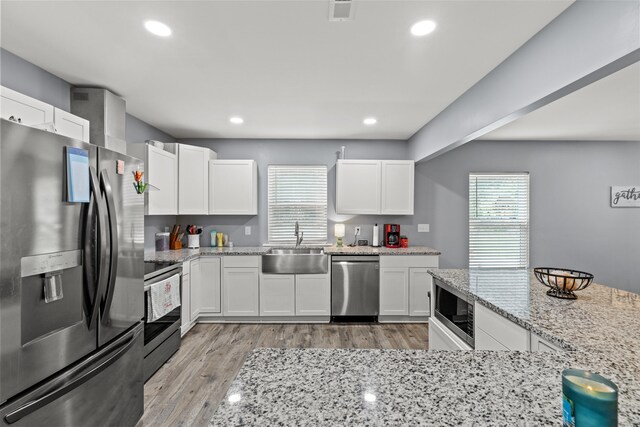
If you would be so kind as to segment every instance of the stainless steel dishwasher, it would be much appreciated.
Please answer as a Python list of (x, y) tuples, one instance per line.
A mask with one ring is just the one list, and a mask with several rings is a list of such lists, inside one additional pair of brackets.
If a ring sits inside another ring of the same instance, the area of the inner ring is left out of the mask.
[(332, 290), (332, 321), (347, 321), (351, 320), (376, 321), (379, 313), (379, 256), (332, 256), (331, 286)]

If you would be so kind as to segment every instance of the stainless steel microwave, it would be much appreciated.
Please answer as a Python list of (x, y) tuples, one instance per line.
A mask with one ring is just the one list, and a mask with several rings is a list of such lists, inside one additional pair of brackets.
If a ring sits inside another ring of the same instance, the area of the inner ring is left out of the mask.
[(434, 316), (452, 332), (472, 347), (474, 347), (474, 302), (471, 295), (467, 295), (442, 281), (434, 278), (435, 303)]

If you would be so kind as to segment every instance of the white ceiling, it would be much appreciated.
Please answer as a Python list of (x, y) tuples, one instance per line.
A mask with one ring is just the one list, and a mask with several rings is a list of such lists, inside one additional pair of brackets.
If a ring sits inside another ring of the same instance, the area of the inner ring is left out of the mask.
[(487, 140), (598, 140), (621, 141), (625, 140), (640, 141), (640, 63), (636, 63), (522, 117), (480, 138)]
[[(126, 98), (128, 112), (179, 138), (196, 137), (261, 138), (343, 138), (406, 139), (511, 54), (573, 2), (532, 0), (470, 1), (357, 1), (354, 22), (328, 22), (329, 2), (309, 0), (287, 1), (256, 0), (252, 1), (1, 1), (1, 46), (75, 85), (104, 86)], [(174, 35), (165, 39), (150, 35), (142, 25), (147, 18), (162, 21), (171, 27)], [(435, 20), (439, 26), (432, 34), (421, 38), (412, 37), (408, 28), (422, 18)], [(362, 119), (371, 115), (379, 119), (376, 126), (363, 126)], [(229, 124), (229, 116), (242, 116), (246, 122), (241, 126)]]

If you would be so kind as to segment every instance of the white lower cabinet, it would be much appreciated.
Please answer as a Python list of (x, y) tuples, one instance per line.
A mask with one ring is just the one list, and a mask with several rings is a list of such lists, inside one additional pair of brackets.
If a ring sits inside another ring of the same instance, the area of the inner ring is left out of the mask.
[(260, 316), (291, 316), (295, 315), (295, 287), (296, 277), (292, 274), (265, 274), (260, 277), (260, 299)]
[(429, 350), (472, 350), (472, 348), (465, 342), (458, 337), (439, 321), (432, 316), (429, 320)]
[(531, 332), (530, 335), (530, 348), (532, 352), (548, 352), (563, 351), (561, 348), (544, 339), (535, 333)]
[(409, 277), (409, 273), (407, 268), (380, 268), (380, 306), (379, 315), (408, 315), (409, 305), (408, 293)]
[(427, 268), (409, 268), (409, 316), (428, 316), (431, 314), (430, 305), (430, 295), (432, 287), (432, 276), (427, 272)]
[(191, 319), (196, 320), (200, 312), (201, 300), (201, 279), (200, 258), (196, 258), (191, 261), (190, 266), (190, 274), (191, 284), (190, 301)]
[(299, 316), (330, 316), (331, 312), (331, 293), (330, 276), (327, 274), (297, 274), (295, 284), (295, 314)]
[(182, 287), (181, 310), (181, 334), (184, 335), (188, 331), (192, 324), (190, 304), (190, 293), (191, 289), (190, 284), (190, 274), (182, 274)]
[(528, 351), (530, 347), (530, 342), (529, 331), (481, 304), (476, 302), (474, 306), (474, 336), (476, 350), (493, 350), (500, 346), (508, 350)]
[(423, 321), (427, 319), (410, 319), (419, 317), (425, 318), (431, 315), (431, 300), (430, 295), (432, 288), (432, 277), (428, 272), (428, 268), (438, 268), (440, 258), (436, 255), (405, 255), (401, 256), (380, 256), (380, 304), (379, 317), (380, 321)]
[(202, 257), (200, 260), (200, 290), (199, 292), (201, 300), (200, 307), (200, 314), (221, 314), (221, 259), (217, 257)]
[(259, 268), (229, 268), (225, 267), (223, 270), (223, 315), (232, 317), (235, 316), (259, 316)]

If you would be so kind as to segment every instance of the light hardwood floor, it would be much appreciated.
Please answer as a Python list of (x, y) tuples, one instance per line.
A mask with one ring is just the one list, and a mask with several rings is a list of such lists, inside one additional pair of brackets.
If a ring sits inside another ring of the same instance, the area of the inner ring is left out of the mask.
[(145, 384), (145, 414), (137, 426), (205, 426), (243, 364), (247, 354), (256, 348), (266, 347), (279, 348), (371, 348), (394, 349), (428, 349), (428, 326), (424, 324), (198, 324), (183, 338), (180, 350)]

